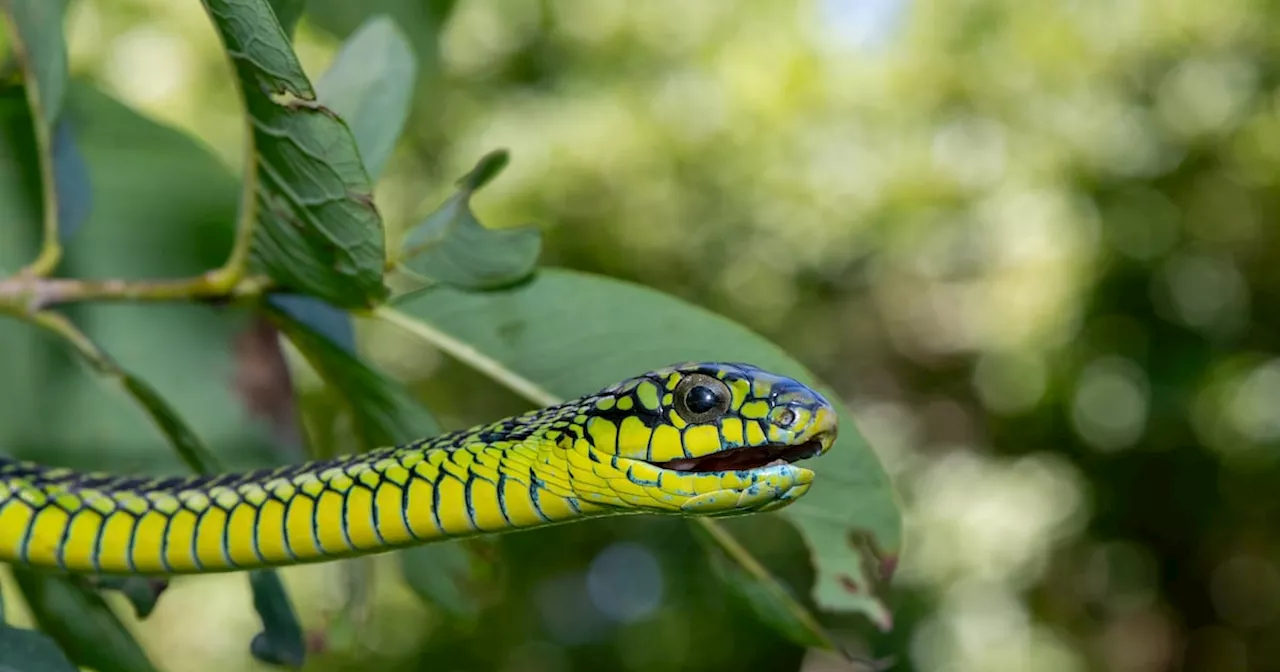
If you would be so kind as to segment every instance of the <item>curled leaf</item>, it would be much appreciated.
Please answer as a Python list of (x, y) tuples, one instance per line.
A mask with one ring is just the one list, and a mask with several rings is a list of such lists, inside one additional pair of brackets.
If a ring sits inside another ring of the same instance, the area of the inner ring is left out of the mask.
[(533, 272), (541, 252), (542, 232), (533, 225), (499, 229), (489, 228), (480, 223), (470, 208), (470, 200), (475, 191), (494, 178), (507, 163), (507, 152), (500, 150), (483, 157), (472, 171), (458, 181), (459, 189), (454, 195), (407, 234), (401, 249), (400, 264), (414, 273), (451, 286), (471, 290), (492, 290), (521, 281)]
[(253, 593), (254, 608), (261, 618), (263, 629), (251, 642), (250, 651), (255, 658), (266, 663), (300, 669), (305, 661), (306, 647), (302, 629), (283, 584), (275, 571), (259, 570), (250, 573), (250, 581)]
[(119, 577), (109, 576), (90, 577), (89, 582), (98, 588), (118, 591), (124, 595), (134, 607), (135, 615), (140, 619), (145, 619), (151, 614), (155, 607), (161, 594), (167, 589), (169, 584), (167, 580), (136, 576)]

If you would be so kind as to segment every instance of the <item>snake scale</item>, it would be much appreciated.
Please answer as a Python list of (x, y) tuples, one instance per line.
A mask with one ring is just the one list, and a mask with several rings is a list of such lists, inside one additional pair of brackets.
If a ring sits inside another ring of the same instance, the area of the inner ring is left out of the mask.
[(483, 425), (395, 447), (278, 468), (226, 474), (161, 478), (86, 472), (0, 458), (0, 562), (79, 573), (167, 575), (233, 571), (297, 564), (381, 552), (409, 545), (629, 513), (722, 516), (780, 509), (807, 493), (815, 474), (792, 463), (829, 451), (837, 434), (836, 411), (822, 395), (796, 380), (741, 363), (685, 363), (636, 376), (580, 398)]

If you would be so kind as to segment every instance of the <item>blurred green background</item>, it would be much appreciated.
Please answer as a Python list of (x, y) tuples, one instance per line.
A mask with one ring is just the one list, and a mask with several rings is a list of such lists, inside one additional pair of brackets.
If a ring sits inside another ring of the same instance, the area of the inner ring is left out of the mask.
[[(883, 635), (854, 618), (848, 624), (875, 656), (896, 656), (896, 669), (934, 672), (1280, 670), (1280, 354), (1280, 241), (1273, 223), (1280, 193), (1280, 5), (1262, 0), (813, 0), (786, 2), (567, 0), (309, 0), (294, 42), (310, 74), (321, 73), (344, 38), (372, 14), (390, 14), (414, 43), (420, 66), (411, 119), (377, 191), (392, 237), (435, 207), (484, 152), (509, 149), (511, 166), (473, 202), (490, 227), (536, 222), (547, 232), (544, 262), (634, 280), (717, 310), (773, 338), (840, 391), (902, 492), (907, 542), (889, 595), (896, 626)], [(759, 623), (713, 580), (698, 546), (676, 521), (639, 519), (590, 523), (506, 538), (486, 610), (470, 619), (443, 618), (382, 572), (360, 647), (329, 640), (311, 664), (317, 670), (850, 670), (829, 655), (802, 650)], [(67, 23), (72, 72), (131, 108), (194, 137), (226, 167), (155, 155), (125, 112), (81, 92), (100, 141), (113, 140), (117, 174), (94, 190), (137, 229), (117, 239), (86, 226), (68, 261), (84, 275), (138, 277), (211, 268), (223, 260), (234, 213), (223, 208), (242, 157), (240, 103), (217, 38), (199, 3), (173, 0), (74, 0)], [(81, 311), (117, 358), (148, 358), (156, 386), (212, 408), (192, 423), (217, 444), (229, 412), (186, 363), (163, 361), (168, 327), (209, 346), (201, 369), (248, 386), (243, 328), (192, 307), (119, 306)], [(235, 576), (183, 579), (135, 629), (166, 671), (267, 669), (247, 658), (246, 643), (258, 629), (245, 582)], [(130, 458), (96, 451), (105, 436), (140, 417), (58, 388), (65, 362), (46, 355), (5, 357), (6, 377), (45, 381), (41, 390), (0, 391), (15, 416), (58, 397), (61, 420), (0, 431), (18, 451), (54, 441), (89, 466), (154, 469), (156, 451)], [(363, 334), (369, 352), (392, 375), (421, 381), (433, 409), (453, 425), (520, 407), (418, 345), (381, 330)], [(343, 584), (331, 566), (284, 571), (306, 623), (341, 609)], [(41, 353), (39, 338), (5, 325), (9, 353)], [(163, 166), (168, 187), (130, 173), (129, 160)], [(802, 582), (805, 557), (789, 559)]]

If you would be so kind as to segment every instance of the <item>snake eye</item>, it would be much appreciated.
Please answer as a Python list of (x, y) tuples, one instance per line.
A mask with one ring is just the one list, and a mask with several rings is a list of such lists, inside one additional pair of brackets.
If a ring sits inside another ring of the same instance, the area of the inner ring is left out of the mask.
[(702, 374), (691, 374), (681, 381), (675, 391), (675, 409), (680, 416), (689, 423), (701, 423), (716, 420), (728, 410), (731, 398), (730, 390), (724, 382), (716, 378)]
[(717, 396), (715, 392), (706, 386), (699, 385), (694, 387), (689, 390), (685, 397), (686, 407), (692, 412), (697, 414), (706, 413), (715, 407), (717, 403)]

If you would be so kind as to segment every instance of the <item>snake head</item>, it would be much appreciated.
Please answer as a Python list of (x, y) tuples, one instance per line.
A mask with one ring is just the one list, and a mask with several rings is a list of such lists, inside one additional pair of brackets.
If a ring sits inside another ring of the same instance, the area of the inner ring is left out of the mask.
[[(837, 437), (837, 414), (831, 403), (816, 391), (794, 379), (740, 363), (689, 363), (664, 368), (618, 383), (585, 400), (586, 434), (595, 462), (615, 469), (625, 482), (613, 477), (612, 495), (631, 506), (646, 510), (717, 516), (778, 509), (789, 504), (808, 491), (815, 473), (794, 463), (826, 453)], [(583, 497), (604, 503), (602, 497), (582, 492)]]

